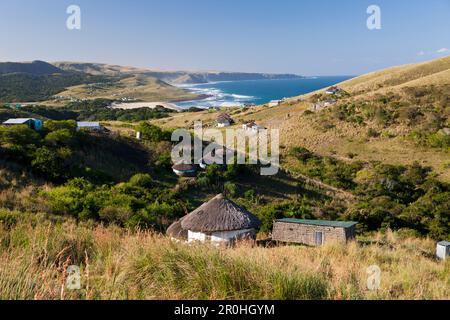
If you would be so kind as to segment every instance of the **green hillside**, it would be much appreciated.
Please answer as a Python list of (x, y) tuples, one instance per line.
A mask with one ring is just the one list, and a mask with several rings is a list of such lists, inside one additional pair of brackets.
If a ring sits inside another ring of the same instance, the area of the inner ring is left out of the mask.
[(35, 75), (43, 75), (60, 74), (65, 73), (65, 71), (51, 64), (41, 61), (34, 61), (29, 63), (7, 62), (0, 62), (0, 74), (24, 73)]
[(45, 102), (50, 105), (56, 105), (60, 106), (72, 100), (92, 99), (108, 99), (112, 100), (129, 99), (140, 101), (167, 101), (186, 100), (198, 98), (198, 96), (179, 88), (174, 87), (150, 75), (141, 73), (138, 69), (127, 68), (114, 66), (110, 67), (87, 64), (80, 65), (59, 64), (63, 69), (51, 64), (39, 61), (28, 63), (14, 63), (8, 62), (0, 63), (0, 103), (19, 102)]

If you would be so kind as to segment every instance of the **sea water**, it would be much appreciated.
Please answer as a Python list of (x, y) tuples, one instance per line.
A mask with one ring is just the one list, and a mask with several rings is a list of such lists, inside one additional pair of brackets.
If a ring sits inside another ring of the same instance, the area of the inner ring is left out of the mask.
[(268, 80), (253, 80), (220, 82), (203, 84), (183, 85), (182, 87), (194, 93), (201, 95), (208, 95), (207, 99), (179, 102), (175, 104), (183, 108), (198, 107), (206, 108), (224, 106), (242, 106), (248, 104), (264, 104), (270, 101), (301, 95), (334, 85), (351, 78), (351, 76), (328, 76), (326, 77), (314, 77), (294, 79)]

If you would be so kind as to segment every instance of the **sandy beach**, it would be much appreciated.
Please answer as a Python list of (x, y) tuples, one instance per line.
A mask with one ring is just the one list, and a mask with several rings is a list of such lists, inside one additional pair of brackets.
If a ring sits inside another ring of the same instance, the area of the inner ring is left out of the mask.
[(159, 106), (161, 106), (167, 109), (178, 111), (182, 111), (184, 109), (172, 103), (166, 102), (134, 102), (132, 103), (113, 103), (110, 108), (117, 109), (122, 109), (127, 110), (131, 109), (148, 108), (154, 109)]

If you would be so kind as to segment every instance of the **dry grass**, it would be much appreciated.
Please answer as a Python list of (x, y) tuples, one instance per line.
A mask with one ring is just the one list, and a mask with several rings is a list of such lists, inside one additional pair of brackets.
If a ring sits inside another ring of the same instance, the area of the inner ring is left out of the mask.
[[(218, 249), (201, 245), (188, 246), (171, 242), (168, 238), (145, 232), (132, 233), (113, 227), (79, 225), (69, 222), (53, 225), (34, 215), (33, 222), (17, 222), (0, 223), (0, 299), (329, 299), (450, 299), (450, 264), (436, 261), (433, 257), (434, 243), (429, 240), (407, 239), (400, 240), (396, 235), (379, 236), (377, 244), (363, 246), (353, 243), (347, 245), (333, 244), (320, 248), (293, 246), (267, 248), (244, 245), (231, 249)], [(64, 289), (65, 271), (70, 264), (82, 265), (82, 291), (69, 291)], [(383, 272), (380, 290), (373, 292), (366, 289), (366, 267), (377, 264)]]

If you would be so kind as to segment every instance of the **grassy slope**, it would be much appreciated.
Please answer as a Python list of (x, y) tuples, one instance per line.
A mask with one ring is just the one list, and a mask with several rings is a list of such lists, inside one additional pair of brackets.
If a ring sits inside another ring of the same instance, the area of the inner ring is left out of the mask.
[[(286, 147), (303, 146), (322, 155), (332, 155), (340, 159), (349, 160), (349, 153), (356, 154), (355, 160), (369, 161), (373, 160), (394, 164), (412, 164), (415, 160), (423, 165), (432, 167), (443, 181), (450, 181), (450, 171), (448, 167), (449, 157), (448, 153), (435, 149), (419, 146), (405, 136), (405, 128), (399, 125), (388, 129), (397, 135), (393, 139), (382, 136), (377, 138), (367, 138), (367, 128), (358, 126), (345, 122), (333, 122), (334, 128), (327, 130), (323, 130), (320, 114), (304, 115), (303, 113), (311, 108), (311, 103), (307, 101), (315, 92), (304, 96), (292, 98), (282, 105), (275, 108), (255, 107), (244, 112), (230, 111), (238, 126), (245, 121), (255, 120), (267, 127), (280, 130), (281, 144)], [(376, 93), (394, 92), (403, 95), (402, 88), (435, 85), (448, 85), (450, 81), (450, 56), (436, 60), (414, 65), (401, 66), (369, 74), (343, 82), (340, 86), (353, 95), (348, 101), (360, 102), (369, 99)], [(168, 119), (156, 120), (155, 123), (168, 127), (189, 127), (196, 120), (201, 120), (212, 126), (218, 113), (201, 112), (180, 114)]]
[(397, 89), (406, 86), (423, 86), (433, 84), (446, 84), (450, 83), (449, 71), (450, 69), (450, 56), (442, 58), (417, 64), (396, 67), (372, 73), (343, 82), (340, 86), (347, 91), (354, 94), (369, 93), (373, 94), (380, 90), (384, 91)]
[[(18, 216), (9, 218), (9, 224), (0, 224), (0, 299), (340, 299), (448, 299), (450, 295), (449, 263), (436, 262), (433, 257), (434, 243), (428, 240), (400, 239), (394, 234), (376, 238), (376, 244), (363, 246), (352, 243), (346, 245), (330, 244), (320, 248), (310, 248), (299, 246), (269, 248), (248, 246), (244, 244), (236, 248), (223, 250), (201, 245), (189, 246), (173, 243), (169, 239), (149, 233), (130, 233), (114, 227), (93, 227), (68, 221), (56, 225), (50, 225), (39, 215), (34, 215), (33, 226), (28, 222), (18, 222)], [(77, 291), (64, 291), (65, 271), (72, 264), (80, 265), (82, 269), (82, 289)], [(368, 291), (366, 285), (367, 277), (366, 268), (375, 264), (382, 269), (381, 289), (377, 291)]]
[(82, 85), (71, 87), (57, 95), (70, 98), (73, 97), (80, 99), (91, 99), (104, 98), (108, 99), (133, 98), (149, 102), (156, 101), (173, 101), (180, 100), (195, 99), (197, 96), (179, 88), (174, 87), (156, 79), (155, 78), (143, 75), (134, 75), (113, 83), (92, 85)]

